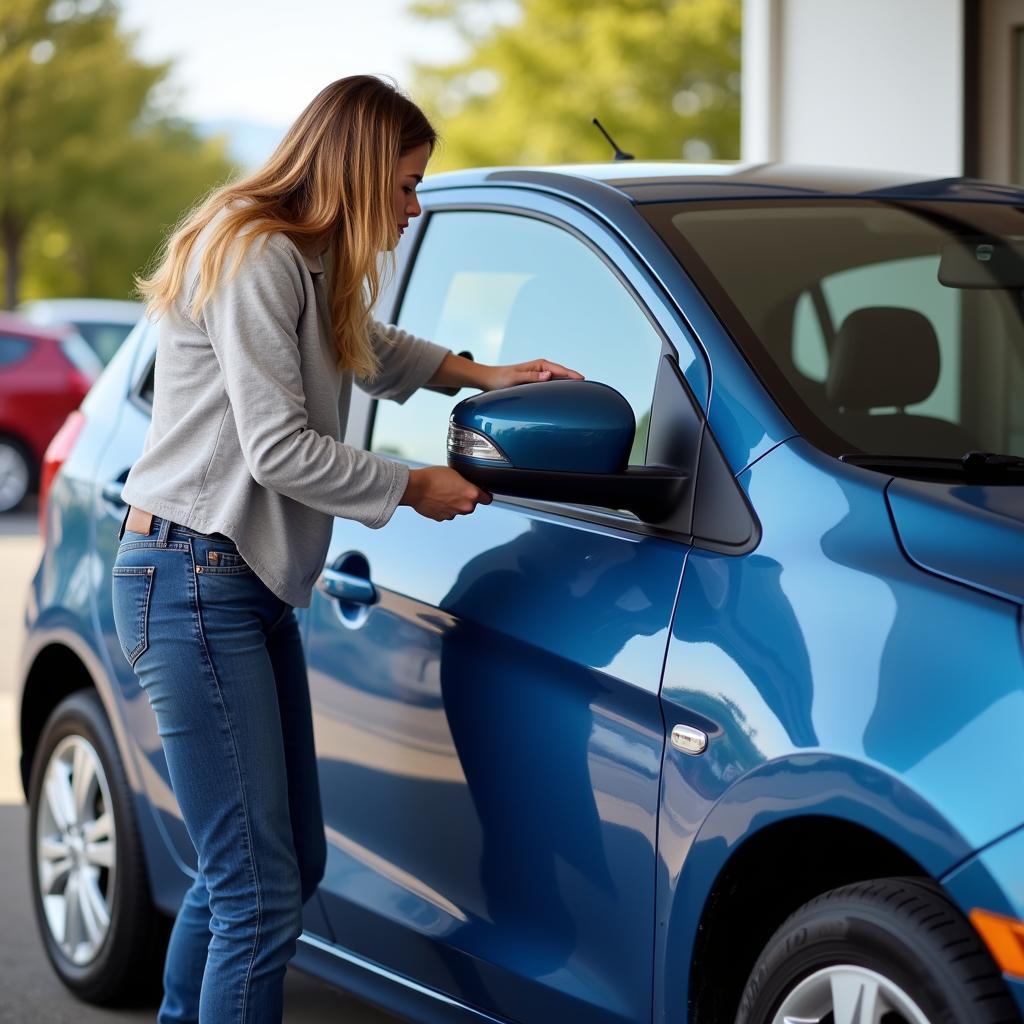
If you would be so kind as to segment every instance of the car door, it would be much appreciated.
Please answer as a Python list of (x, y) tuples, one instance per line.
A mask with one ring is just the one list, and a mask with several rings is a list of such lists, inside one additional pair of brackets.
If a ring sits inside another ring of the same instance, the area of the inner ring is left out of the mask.
[[(664, 733), (658, 693), (669, 627), (687, 548), (680, 540), (650, 531), (628, 514), (499, 498), (470, 515), (439, 525), (402, 506), (381, 531), (337, 519), (326, 567), (343, 581), (370, 580), (376, 601), (343, 600), (320, 588), (314, 594), (306, 640), (329, 853), (321, 891), (337, 942), (360, 956), (487, 1011), (518, 1020), (647, 1021), (651, 1000), (657, 806)], [(540, 197), (527, 212), (488, 192), (484, 202), (451, 196), (430, 212), (396, 318), (401, 327), (493, 364), (545, 356), (613, 385), (631, 401), (638, 422), (631, 462), (643, 462), (656, 373), (663, 353), (679, 347), (681, 326), (670, 320), (623, 244), (580, 210)], [(417, 464), (444, 464), (447, 417), (459, 398), (420, 390), (403, 405), (378, 402), (368, 442), (372, 450)], [(687, 367), (695, 358), (688, 346), (680, 359)]]

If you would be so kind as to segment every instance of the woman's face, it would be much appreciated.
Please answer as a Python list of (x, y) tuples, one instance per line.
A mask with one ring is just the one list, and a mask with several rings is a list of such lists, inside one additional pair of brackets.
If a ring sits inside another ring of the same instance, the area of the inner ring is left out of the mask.
[(411, 219), (420, 215), (421, 209), (416, 194), (416, 188), (423, 178), (430, 153), (428, 145), (424, 144), (400, 156), (396, 166), (393, 199), (394, 214), (399, 238)]

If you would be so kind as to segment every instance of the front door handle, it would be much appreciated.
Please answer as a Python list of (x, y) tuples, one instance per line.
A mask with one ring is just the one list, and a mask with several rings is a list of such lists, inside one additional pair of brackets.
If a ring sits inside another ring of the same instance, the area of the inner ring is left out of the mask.
[(370, 605), (377, 602), (378, 596), (376, 588), (370, 580), (366, 578), (337, 570), (325, 568), (322, 572), (317, 582), (318, 587), (327, 594), (343, 602)]

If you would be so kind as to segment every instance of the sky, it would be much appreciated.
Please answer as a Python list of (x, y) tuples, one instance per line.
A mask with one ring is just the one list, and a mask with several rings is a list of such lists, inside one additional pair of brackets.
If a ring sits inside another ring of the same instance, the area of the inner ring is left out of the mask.
[(139, 32), (136, 54), (149, 61), (176, 58), (176, 71), (172, 79), (176, 111), (195, 121), (238, 119), (285, 128), (322, 87), (337, 78), (354, 73), (388, 74), (410, 93), (412, 62), (447, 63), (461, 54), (460, 41), (449, 28), (423, 23), (405, 13), (409, 0), (153, 0), (122, 0), (123, 27)]

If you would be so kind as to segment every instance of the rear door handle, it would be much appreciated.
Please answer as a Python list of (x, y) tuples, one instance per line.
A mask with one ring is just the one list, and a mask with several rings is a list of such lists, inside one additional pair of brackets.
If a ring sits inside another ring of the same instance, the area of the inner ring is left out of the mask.
[(124, 485), (124, 481), (116, 480), (105, 484), (102, 489), (102, 495), (105, 500), (115, 504), (125, 505), (121, 495)]
[(131, 466), (123, 471), (115, 478), (104, 483), (101, 489), (101, 496), (103, 500), (118, 509), (118, 513), (125, 508), (127, 503), (122, 499), (121, 494), (130, 471)]
[(351, 574), (331, 569), (325, 568), (318, 579), (317, 584), (320, 589), (330, 596), (344, 602), (368, 605), (376, 603), (379, 598), (375, 587), (369, 579)]

